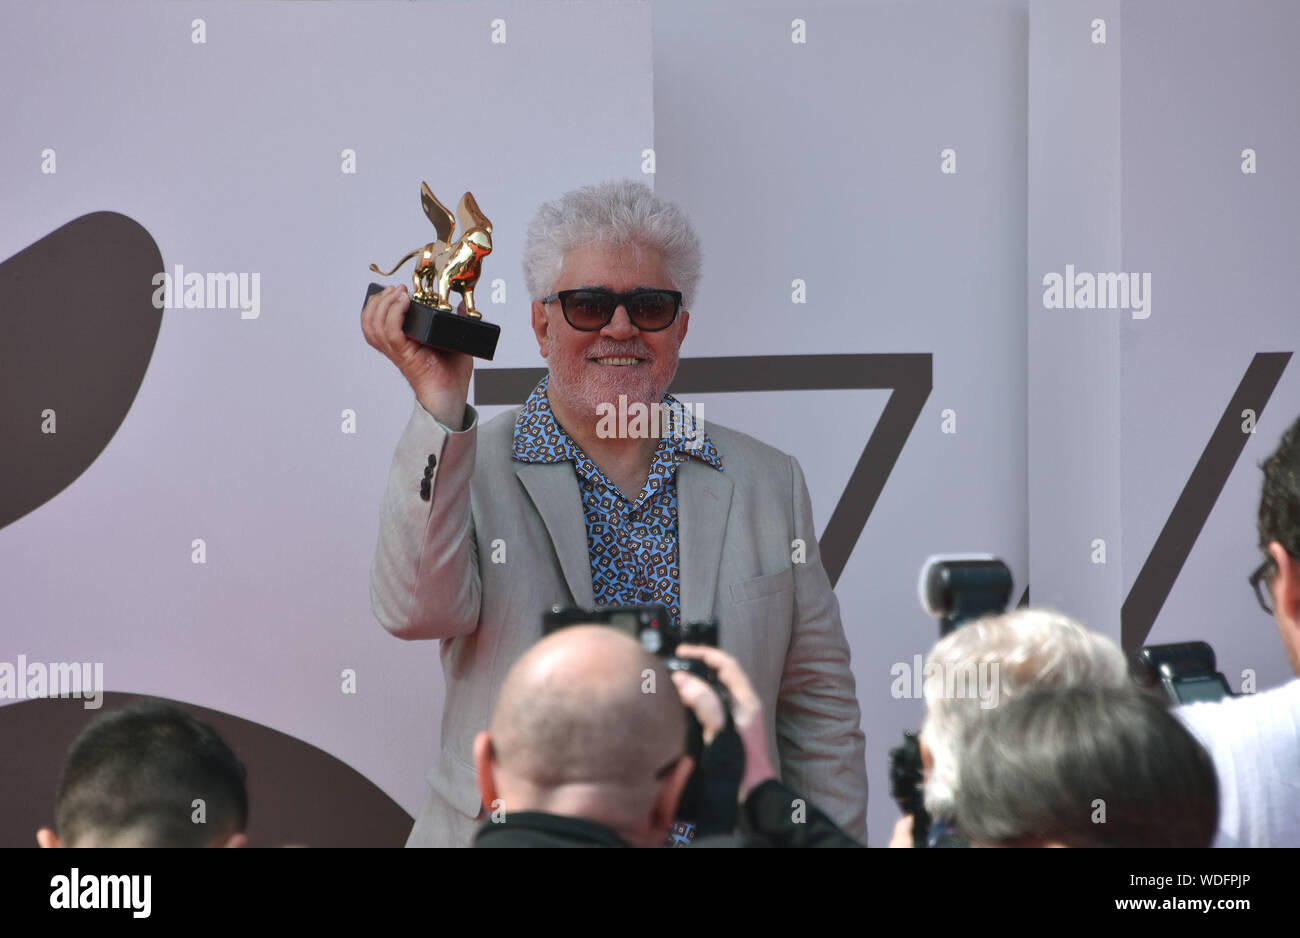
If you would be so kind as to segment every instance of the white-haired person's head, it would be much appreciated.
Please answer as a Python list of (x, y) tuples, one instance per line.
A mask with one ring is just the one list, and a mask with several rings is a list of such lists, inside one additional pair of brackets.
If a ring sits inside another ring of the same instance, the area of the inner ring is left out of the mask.
[(533, 299), (539, 299), (552, 291), (569, 253), (592, 244), (641, 247), (660, 254), (669, 277), (683, 294), (683, 306), (692, 307), (702, 266), (700, 241), (686, 213), (680, 207), (657, 196), (647, 185), (637, 180), (617, 180), (578, 188), (540, 206), (527, 231), (523, 254), (524, 280)]
[[(526, 233), (523, 263), (525, 278), (531, 297), (531, 320), (540, 355), (547, 363), (545, 394), (556, 419), (587, 454), (600, 461), (593, 448), (616, 446), (602, 441), (612, 435), (596, 428), (612, 406), (660, 405), (676, 375), (681, 346), (686, 337), (701, 266), (700, 242), (684, 210), (659, 197), (641, 181), (621, 180), (579, 188), (541, 206)], [(616, 434), (626, 443), (625, 452), (643, 448), (647, 461), (652, 448), (643, 435)]]
[(959, 752), (984, 715), (1000, 703), (1018, 697), (1035, 688), (1084, 686), (1117, 687), (1130, 683), (1127, 660), (1117, 644), (1108, 637), (1088, 630), (1071, 618), (1051, 610), (1026, 608), (983, 618), (959, 627), (935, 643), (926, 661), (924, 687), (926, 711), (920, 738), (930, 761), (923, 795), (926, 809), (933, 818), (953, 817), (960, 770)]

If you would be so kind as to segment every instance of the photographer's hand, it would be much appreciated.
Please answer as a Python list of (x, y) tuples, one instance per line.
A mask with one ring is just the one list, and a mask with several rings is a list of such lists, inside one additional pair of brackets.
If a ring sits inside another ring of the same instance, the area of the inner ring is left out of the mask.
[[(739, 795), (742, 802), (753, 787), (765, 780), (777, 777), (768, 753), (766, 731), (761, 701), (739, 663), (729, 655), (716, 648), (696, 645), (679, 645), (675, 651), (679, 657), (701, 660), (716, 673), (718, 680), (730, 695), (734, 725), (745, 747), (745, 771), (741, 781)], [(726, 724), (726, 714), (718, 697), (704, 681), (684, 672), (673, 672), (673, 679), (684, 702), (696, 715), (704, 729), (706, 745)]]
[(710, 745), (716, 736), (726, 725), (726, 715), (724, 706), (715, 691), (703, 680), (696, 676), (683, 671), (673, 671), (671, 676), (684, 705), (693, 712), (700, 723), (703, 733), (703, 741), (706, 746)]
[[(361, 313), (362, 330), (367, 342), (392, 361), (413, 389), (420, 403), (434, 418), (453, 431), (463, 429), (469, 386), (474, 365), (472, 356), (463, 353), (427, 347), (406, 335), (401, 327), (411, 301), (406, 285), (389, 287), (369, 297)], [(463, 300), (457, 310), (458, 315), (463, 314)]]
[(913, 848), (913, 815), (905, 814), (896, 823), (891, 840), (887, 847), (891, 848)]

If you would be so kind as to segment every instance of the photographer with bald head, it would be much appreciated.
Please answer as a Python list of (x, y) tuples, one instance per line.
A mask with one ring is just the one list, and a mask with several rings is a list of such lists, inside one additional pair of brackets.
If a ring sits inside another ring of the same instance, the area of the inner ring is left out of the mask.
[(731, 797), (742, 803), (736, 834), (701, 839), (699, 846), (830, 847), (861, 846), (801, 795), (778, 781), (766, 744), (766, 725), (761, 701), (736, 659), (716, 648), (678, 645), (676, 655), (705, 662), (730, 700), (730, 713), (711, 685), (693, 674), (671, 670), (626, 634), (606, 626), (582, 625), (561, 629), (536, 644), (518, 660), (506, 678), (489, 730), (480, 732), (473, 743), (478, 785), (488, 815), (475, 836), (474, 847), (629, 846), (654, 847), (663, 845), (695, 763), (685, 750), (688, 707), (700, 722), (705, 746), (702, 763), (708, 765), (714, 741), (724, 732), (735, 732), (744, 750), (744, 768)]
[(475, 846), (660, 846), (671, 826), (679, 799), (694, 766), (685, 750), (686, 712), (666, 667), (631, 638), (609, 627), (593, 625), (566, 628), (540, 641), (517, 662), (507, 675), (489, 730), (479, 733), (473, 745), (480, 794), (489, 816), (475, 837)]

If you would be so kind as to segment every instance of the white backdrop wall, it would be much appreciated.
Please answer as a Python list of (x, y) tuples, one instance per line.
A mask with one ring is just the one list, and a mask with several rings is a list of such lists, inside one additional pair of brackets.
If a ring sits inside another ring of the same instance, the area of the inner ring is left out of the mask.
[[(1300, 24), (1285, 3), (1063, 2), (592, 2), (576, 3), (39, 4), (0, 10), (0, 74), (8, 87), (33, 88), (0, 104), (0, 257), (11, 257), (76, 217), (104, 209), (130, 216), (156, 240), (166, 269), (260, 273), (260, 315), (229, 309), (167, 309), (141, 389), (112, 441), (72, 484), (0, 529), (0, 659), (102, 660), (108, 689), (158, 694), (233, 713), (297, 736), (341, 758), (415, 813), (436, 748), (443, 690), (436, 643), (402, 643), (385, 634), (369, 613), (367, 579), (382, 484), (412, 397), (396, 370), (365, 344), (356, 319), (372, 261), (385, 265), (431, 237), (416, 196), (424, 178), (447, 203), (472, 188), (497, 231), (483, 282), (502, 279), (508, 300), (486, 310), (503, 328), (498, 357), (475, 381), (479, 404), (498, 370), (539, 367), (518, 261), (525, 226), (538, 203), (584, 182), (639, 177), (691, 212), (704, 242), (705, 269), (684, 352), (682, 396), (705, 403), (706, 420), (740, 428), (796, 455), (807, 476), (818, 523), (840, 561), (837, 592), (852, 653), (868, 746), (870, 843), (883, 846), (898, 812), (888, 797), (887, 750), (921, 721), (922, 701), (894, 696), (891, 669), (928, 650), (937, 632), (914, 598), (917, 569), (929, 553), (980, 550), (1004, 557), (1023, 591), (1119, 638), (1122, 603), (1255, 353), (1295, 349), (1293, 184), (1280, 169), (1299, 132), (1287, 90), (1298, 84), (1290, 49)], [(1294, 366), (1285, 368), (1150, 631), (1150, 640), (1210, 639), (1229, 674), (1254, 666), (1263, 685), (1284, 675), (1275, 641), (1248, 591), (1257, 470), (1299, 401)], [(1151, 271), (1156, 302), (1145, 321), (1116, 312), (1043, 310), (1041, 277), (1065, 267)], [(38, 458), (36, 434), (0, 441), (0, 472)], [(740, 358), (721, 392), (691, 359)], [(872, 434), (874, 486), (855, 471)], [(1259, 174), (1239, 172), (1243, 147), (1260, 151)], [(339, 693), (342, 669), (356, 670), (358, 694)], [(1107, 564), (1092, 563), (1095, 537), (1107, 539)], [(454, 122), (438, 106), (449, 96), (461, 104)], [(53, 148), (58, 172), (42, 173), (43, 151)], [(1095, 18), (1107, 21), (1107, 43), (1093, 42)], [(192, 563), (195, 538), (206, 542), (206, 564)], [(75, 433), (75, 403), (58, 426)], [(827, 378), (852, 354), (844, 381)]]
[[(939, 552), (986, 551), (1003, 557), (1016, 575), (1013, 603), (1024, 591), (1026, 563), (1026, 409), (1024, 307), (1027, 14), (1023, 3), (657, 3), (655, 8), (656, 190), (690, 208), (705, 244), (705, 270), (684, 356), (914, 354), (932, 355), (933, 385), (835, 588), (852, 654), (867, 743), (870, 844), (885, 845), (899, 812), (889, 796), (888, 749), (921, 724), (921, 700), (893, 697), (891, 668), (926, 652), (939, 633), (915, 597), (917, 574), (927, 555)], [(884, 390), (737, 393), (704, 398), (710, 419), (742, 429), (796, 455), (807, 474), (816, 520), (824, 531), (890, 393)], [(805, 282), (807, 303), (791, 302), (796, 278)], [(756, 385), (779, 380), (759, 373)]]
[[(1272, 687), (1291, 676), (1273, 621), (1259, 608), (1246, 579), (1261, 560), (1255, 524), (1262, 476), (1257, 467), (1300, 411), (1300, 375), (1292, 358), (1300, 335), (1295, 258), (1300, 250), (1299, 188), (1287, 161), (1300, 144), (1300, 121), (1289, 91), (1300, 83), (1293, 45), (1300, 34), (1300, 9), (1281, 0), (1098, 3), (1069, 1), (1031, 5), (1028, 319), (1030, 384), (1029, 431), (1030, 576), (1034, 599), (1061, 606), (1131, 648), (1146, 644), (1209, 640), (1233, 689)], [(1144, 309), (1045, 309), (1043, 278), (1069, 265), (1078, 273), (1120, 272), (1150, 279)]]
[[(418, 809), (438, 746), (443, 687), (436, 643), (403, 643), (383, 632), (370, 611), (368, 577), (387, 467), (414, 398), (395, 368), (364, 342), (358, 317), (373, 261), (385, 267), (435, 236), (419, 205), (422, 179), (450, 206), (469, 188), (496, 227), (485, 280), (504, 279), (508, 302), (484, 307), (503, 328), (496, 365), (534, 363), (519, 256), (526, 224), (539, 203), (581, 183), (638, 174), (642, 150), (652, 144), (651, 8), (647, 3), (468, 4), (456, 3), (49, 3), (0, 8), (0, 84), (26, 93), (5, 95), (0, 148), (0, 257), (10, 257), (80, 215), (110, 209), (138, 221), (155, 239), (167, 270), (259, 273), (260, 309), (254, 319), (235, 309), (166, 309), (148, 372), (119, 431), (86, 472), (45, 504), (0, 529), (0, 661), (101, 661), (107, 689), (167, 696), (245, 717), (306, 740), (357, 768), (409, 811)], [(42, 443), (40, 407), (20, 419), (25, 434), (0, 441), (6, 465), (37, 458)], [(57, 434), (75, 435), (85, 394), (59, 408)], [(57, 374), (62, 359), (52, 347), (21, 350)], [(49, 286), (74, 303), (77, 258), (68, 258), (67, 281)], [(37, 309), (4, 308), (4, 317), (66, 315), (56, 303)], [(112, 330), (113, 318), (103, 311), (75, 328)], [(342, 694), (344, 668), (356, 672), (356, 694)], [(493, 43), (493, 19), (506, 19), (505, 43)], [(55, 174), (41, 172), (45, 149), (56, 151)], [(196, 538), (204, 541), (205, 563), (193, 563)], [(344, 410), (355, 412), (356, 433), (346, 433)], [(577, 46), (583, 54), (557, 60), (557, 50)], [(409, 264), (389, 282), (410, 282)]]

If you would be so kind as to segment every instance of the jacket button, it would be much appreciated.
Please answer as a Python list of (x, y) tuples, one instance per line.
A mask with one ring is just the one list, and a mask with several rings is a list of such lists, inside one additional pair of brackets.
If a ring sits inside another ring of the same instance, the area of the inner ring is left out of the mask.
[(429, 501), (431, 493), (431, 486), (428, 480), (425, 480), (420, 487), (420, 496), (422, 500)]
[(432, 467), (436, 466), (437, 458), (433, 453), (428, 456), (428, 466)]

